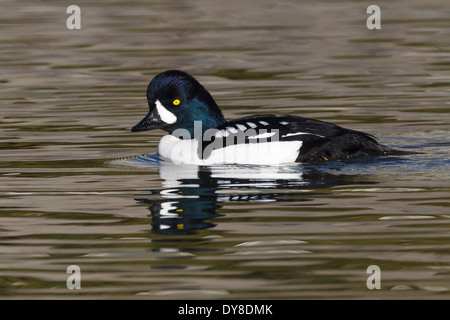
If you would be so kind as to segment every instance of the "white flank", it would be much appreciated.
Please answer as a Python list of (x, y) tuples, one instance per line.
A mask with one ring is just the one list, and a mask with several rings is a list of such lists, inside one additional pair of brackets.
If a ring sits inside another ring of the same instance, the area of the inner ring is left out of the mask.
[(156, 100), (155, 102), (158, 113), (162, 120), (163, 121), (168, 124), (172, 124), (176, 122), (177, 121), (177, 117), (172, 113), (165, 108), (159, 100)]
[(252, 128), (256, 128), (257, 126), (257, 125), (251, 122), (246, 122), (247, 125)]
[(176, 164), (194, 164), (201, 165), (224, 164), (254, 164), (269, 165), (295, 162), (299, 154), (302, 145), (302, 141), (283, 141), (245, 144), (236, 144), (213, 150), (210, 156), (206, 159), (200, 159), (197, 152), (198, 144), (198, 139), (192, 139), (182, 140), (169, 134), (161, 138), (158, 147), (158, 152), (161, 157), (170, 160)]

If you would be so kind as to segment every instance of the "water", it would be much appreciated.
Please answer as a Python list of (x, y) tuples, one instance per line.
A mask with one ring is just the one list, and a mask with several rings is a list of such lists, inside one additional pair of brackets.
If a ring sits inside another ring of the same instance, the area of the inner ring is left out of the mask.
[[(449, 127), (450, 63), (450, 8), (446, 1), (400, 1), (382, 4), (382, 30), (366, 29), (366, 4), (356, 1), (228, 1), (164, 2), (136, 0), (131, 2), (105, 1), (98, 3), (78, 1), (82, 14), (81, 30), (67, 30), (65, 9), (70, 3), (58, 1), (2, 1), (0, 16), (0, 298), (222, 299), (377, 298), (450, 299)], [(318, 165), (177, 167), (157, 160), (154, 153), (162, 131), (131, 134), (130, 129), (147, 111), (145, 92), (148, 81), (159, 71), (176, 68), (191, 72), (210, 90), (228, 119), (259, 113), (295, 114), (320, 119), (376, 135), (386, 145), (423, 152), (417, 155), (394, 158), (367, 159)], [(81, 290), (69, 290), (66, 285), (68, 265), (78, 265), (81, 270)], [(381, 273), (381, 289), (367, 289), (368, 266), (378, 265)]]

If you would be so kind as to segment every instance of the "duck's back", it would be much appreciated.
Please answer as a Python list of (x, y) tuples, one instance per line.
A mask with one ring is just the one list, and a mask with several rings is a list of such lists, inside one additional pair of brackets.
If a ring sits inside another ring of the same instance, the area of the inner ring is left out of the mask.
[[(266, 141), (270, 137), (270, 142), (297, 141), (302, 141), (296, 161), (299, 162), (307, 162), (350, 159), (350, 158), (366, 156), (380, 156), (406, 154), (405, 152), (389, 148), (378, 143), (373, 135), (358, 131), (344, 128), (334, 124), (322, 121), (298, 116), (288, 115), (269, 115), (257, 115), (244, 117), (228, 121), (224, 124), (216, 128), (218, 130), (228, 137), (234, 135), (245, 134), (245, 139), (235, 139), (233, 143), (246, 143), (255, 142), (255, 138)], [(253, 130), (254, 135), (248, 135), (249, 130)], [(272, 135), (269, 133), (277, 133)]]

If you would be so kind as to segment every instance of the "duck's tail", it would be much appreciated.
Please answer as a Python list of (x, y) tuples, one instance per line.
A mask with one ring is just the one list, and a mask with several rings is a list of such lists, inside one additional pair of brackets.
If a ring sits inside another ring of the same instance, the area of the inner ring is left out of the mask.
[(390, 156), (398, 156), (418, 154), (422, 153), (408, 150), (402, 150), (396, 149), (379, 144), (373, 136), (360, 132), (352, 131), (347, 134), (327, 139), (324, 143), (312, 146), (308, 149), (306, 143), (305, 146), (304, 152), (299, 154), (297, 161), (298, 162), (333, 161), (337, 161), (369, 156), (371, 157)]
[(420, 152), (408, 150), (401, 150), (392, 148), (382, 145), (379, 146), (382, 148), (384, 155), (389, 156), (397, 156), (406, 155), (423, 154), (423, 152)]

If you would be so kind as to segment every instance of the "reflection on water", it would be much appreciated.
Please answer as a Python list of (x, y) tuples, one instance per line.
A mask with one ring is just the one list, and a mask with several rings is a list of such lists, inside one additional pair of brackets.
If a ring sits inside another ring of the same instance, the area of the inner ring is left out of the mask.
[[(312, 200), (305, 197), (304, 190), (323, 188), (329, 188), (341, 185), (358, 183), (354, 176), (350, 180), (347, 175), (338, 175), (299, 164), (272, 166), (229, 165), (213, 166), (176, 165), (167, 161), (159, 160), (157, 154), (153, 154), (134, 159), (118, 161), (117, 163), (145, 166), (157, 166), (164, 190), (148, 190), (151, 195), (159, 195), (163, 200), (155, 200), (142, 198), (134, 199), (141, 203), (149, 205), (152, 220), (153, 232), (166, 235), (179, 235), (191, 233), (197, 230), (214, 227), (213, 218), (218, 217), (217, 210), (227, 203), (234, 202), (250, 202), (254, 203), (277, 202), (299, 202)], [(367, 180), (364, 184), (371, 184)]]
[[(163, 200), (155, 200), (140, 198), (135, 200), (150, 205), (149, 209), (151, 213), (153, 232), (166, 235), (179, 235), (191, 233), (196, 230), (214, 227), (216, 225), (208, 221), (220, 215), (215, 211), (221, 207), (218, 203), (217, 189), (217, 185), (211, 177), (207, 175), (201, 178), (199, 169), (194, 166), (183, 169), (165, 162), (158, 162), (159, 172), (160, 176), (163, 180), (163, 190), (150, 190), (150, 194), (158, 194)], [(145, 161), (146, 158), (141, 157), (141, 161)]]
[[(449, 249), (450, 111), (450, 10), (447, 0), (400, 0), (381, 3), (381, 30), (367, 30), (367, 3), (359, 1), (204, 0), (192, 1), (76, 1), (82, 12), (81, 30), (67, 30), (67, 3), (60, 1), (1, 1), (0, 24), (0, 298), (227, 299), (372, 298), (450, 298)], [(130, 133), (130, 127), (140, 120), (147, 107), (145, 95), (147, 84), (156, 73), (175, 68), (191, 72), (213, 95), (227, 119), (270, 113), (299, 115), (327, 121), (378, 136), (382, 144), (425, 153), (399, 158), (364, 159), (321, 166), (246, 166), (176, 167), (145, 155), (156, 150), (161, 130), (138, 135)], [(66, 267), (78, 264), (82, 273), (81, 291), (66, 289)], [(381, 270), (381, 290), (369, 290), (366, 285), (368, 265), (378, 265)]]

